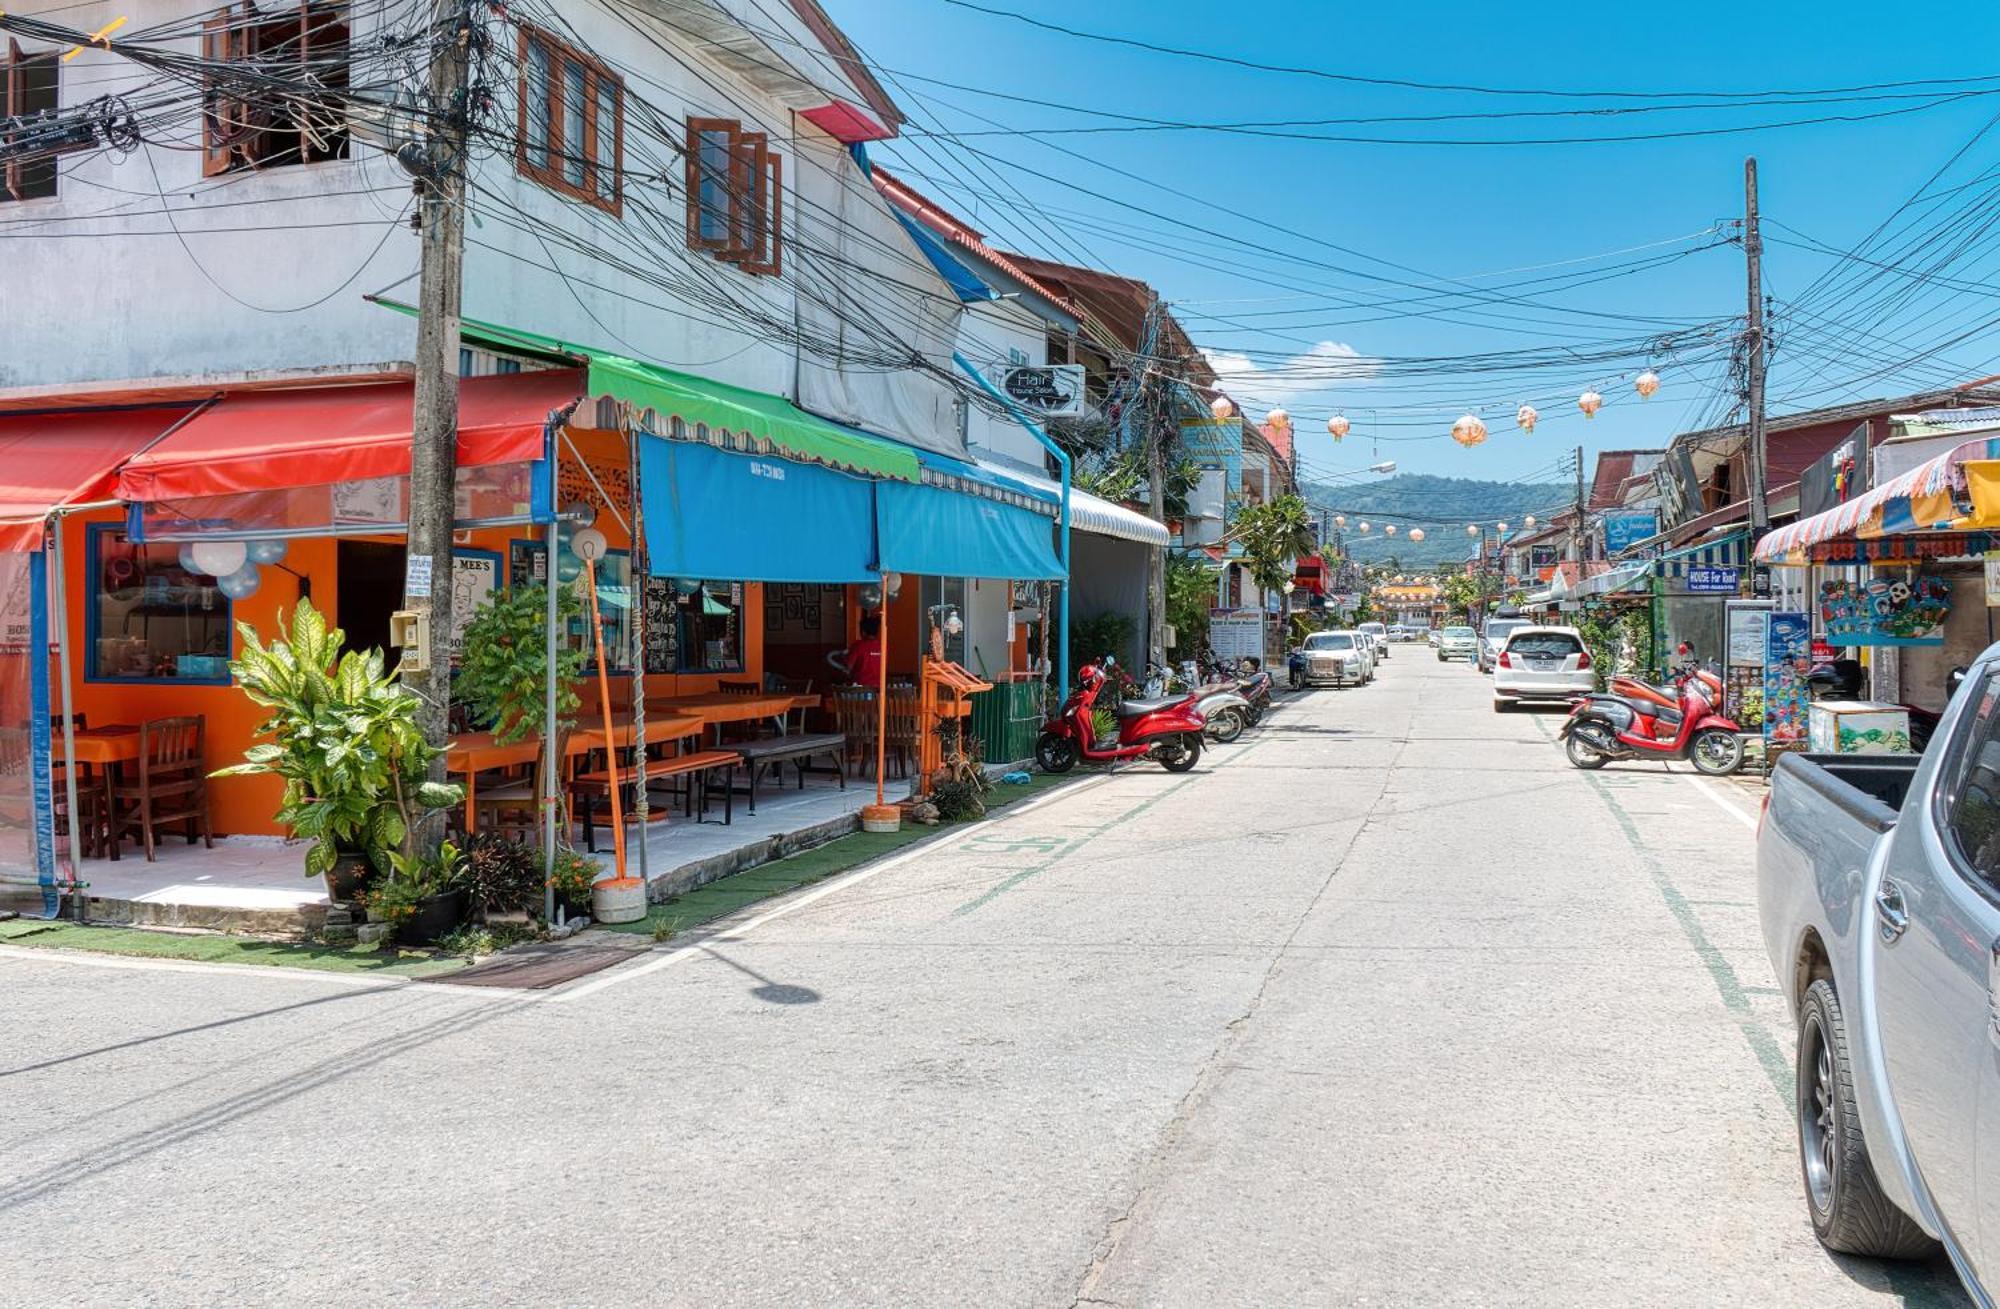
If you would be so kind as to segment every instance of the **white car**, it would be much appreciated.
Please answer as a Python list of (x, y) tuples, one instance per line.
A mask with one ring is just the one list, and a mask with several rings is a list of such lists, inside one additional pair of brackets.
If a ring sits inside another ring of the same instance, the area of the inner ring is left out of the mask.
[(1578, 630), (1572, 627), (1527, 625), (1513, 628), (1505, 637), (1497, 658), (1493, 684), (1495, 712), (1506, 712), (1517, 700), (1569, 701), (1592, 693), (1597, 689), (1591, 658)]
[(1389, 657), (1389, 640), (1385, 624), (1378, 622), (1365, 622), (1357, 625), (1357, 631), (1369, 637), (1375, 646), (1375, 654), (1378, 659), (1385, 659)]
[(1512, 631), (1532, 625), (1531, 620), (1515, 617), (1497, 618), (1487, 620), (1477, 652), (1477, 667), (1480, 672), (1492, 672), (1497, 663), (1497, 657), (1508, 636)]
[(1307, 686), (1328, 685), (1338, 687), (1364, 684), (1373, 677), (1373, 663), (1369, 647), (1371, 643), (1365, 635), (1351, 631), (1326, 631), (1309, 634), (1302, 647), (1304, 681)]
[(1456, 625), (1440, 629), (1436, 643), (1438, 661), (1447, 661), (1454, 658), (1462, 658), (1470, 662), (1476, 660), (1479, 642), (1478, 634), (1471, 626)]
[(1428, 630), (1426, 637), (1429, 645), (1435, 649), (1440, 645), (1442, 633), (1441, 629), (1436, 628), (1432, 628)]

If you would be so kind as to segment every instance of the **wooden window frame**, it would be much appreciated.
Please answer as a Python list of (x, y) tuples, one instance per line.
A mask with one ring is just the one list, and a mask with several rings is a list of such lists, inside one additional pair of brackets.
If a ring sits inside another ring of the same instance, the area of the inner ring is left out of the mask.
[[(202, 160), (204, 177), (348, 158), (350, 138), (343, 108), (332, 110), (339, 117), (337, 149), (318, 154), (308, 149), (306, 129), (298, 122), (280, 122), (271, 109), (254, 107), (242, 99), (227, 95), (211, 83), (204, 87), (202, 110)], [(201, 58), (211, 62), (249, 62), (264, 52), (265, 43), (296, 42), (296, 59), (301, 76), (311, 68), (315, 35), (337, 32), (336, 47), (351, 52), (352, 33), (344, 5), (326, 0), (302, 0), (265, 14), (247, 0), (201, 23)], [(272, 148), (272, 140), (289, 138), (297, 143), (291, 148)], [(345, 90), (344, 72), (334, 89)]]
[[(519, 29), (518, 55), (521, 71), (518, 89), (516, 168), (521, 174), (569, 198), (591, 205), (622, 220), (624, 94), (623, 79), (600, 61), (539, 28), (523, 23)], [(539, 45), (548, 56), (548, 84), (549, 124), (545, 148), (547, 164), (539, 164), (530, 159), (529, 78), (530, 45)], [(572, 182), (563, 171), (569, 160), (565, 147), (566, 112), (565, 77), (572, 64), (584, 71), (583, 183)], [(611, 183), (608, 192), (601, 184), (600, 146), (602, 93), (607, 85), (612, 91)]]
[[(783, 220), (783, 158), (772, 150), (766, 133), (744, 131), (740, 120), (693, 116), (687, 120), (684, 156), (684, 182), (688, 244), (691, 249), (708, 252), (721, 261), (733, 263), (749, 274), (777, 276), (782, 272)], [(711, 134), (726, 135), (727, 173), (723, 180), (728, 206), (723, 218), (724, 234), (717, 237), (704, 232), (703, 182), (709, 179), (703, 147)]]
[[(25, 103), (24, 68), (46, 62), (57, 74), (57, 108), (60, 109), (60, 61), (53, 51), (29, 55), (10, 37), (4, 61), (0, 61), (0, 118), (23, 119), (27, 112)], [(60, 192), (59, 174), (52, 155), (48, 160), (54, 189), (50, 196), (22, 196), (23, 174), (29, 166), (29, 161), (11, 160), (0, 166), (0, 203), (17, 203), (32, 199), (48, 199)]]

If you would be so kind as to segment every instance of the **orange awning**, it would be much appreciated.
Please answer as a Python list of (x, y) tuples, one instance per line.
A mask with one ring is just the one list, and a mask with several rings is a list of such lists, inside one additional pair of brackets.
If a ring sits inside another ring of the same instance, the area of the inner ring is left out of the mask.
[[(394, 383), (242, 393), (224, 399), (124, 466), (116, 482), (120, 499), (141, 503), (277, 490), (409, 475), (411, 464), (413, 383)], [(458, 464), (467, 467), (532, 461), (544, 455), (544, 430), (551, 412), (580, 398), (584, 383), (582, 370), (559, 369), (461, 380)]]
[(39, 548), (44, 517), (55, 507), (111, 498), (119, 465), (167, 431), (189, 411), (187, 406), (0, 415), (0, 552), (32, 551)]

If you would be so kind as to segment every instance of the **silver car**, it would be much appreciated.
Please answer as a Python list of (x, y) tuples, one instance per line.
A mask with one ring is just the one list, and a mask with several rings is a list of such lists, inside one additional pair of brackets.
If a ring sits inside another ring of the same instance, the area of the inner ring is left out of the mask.
[(1356, 630), (1369, 638), (1374, 643), (1374, 652), (1378, 660), (1388, 658), (1390, 654), (1389, 641), (1386, 625), (1380, 622), (1364, 622), (1357, 625)]
[(1304, 680), (1308, 686), (1348, 686), (1365, 684), (1372, 676), (1372, 660), (1367, 650), (1368, 638), (1352, 631), (1329, 631), (1309, 634), (1301, 648)]
[(1496, 665), (1498, 655), (1509, 633), (1517, 629), (1533, 625), (1528, 619), (1518, 618), (1492, 618), (1487, 621), (1477, 652), (1477, 666), (1480, 672), (1492, 672)]
[(1479, 643), (1478, 633), (1472, 627), (1462, 625), (1444, 627), (1437, 635), (1436, 645), (1437, 657), (1441, 662), (1461, 657), (1470, 663), (1476, 660)]

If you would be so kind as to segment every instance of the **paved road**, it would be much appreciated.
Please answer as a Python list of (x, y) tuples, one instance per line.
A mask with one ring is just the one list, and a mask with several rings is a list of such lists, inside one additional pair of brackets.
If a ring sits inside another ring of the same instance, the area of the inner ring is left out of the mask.
[(1184, 779), (1143, 767), (1084, 784), (929, 849), (751, 913), (715, 940), (665, 949), (550, 998), (284, 975), (0, 956), (0, 1203), (12, 1304), (410, 1303), (1069, 1305), (1834, 1305), (1959, 1303), (1947, 1270), (1835, 1263), (1815, 1246), (1801, 1210), (1788, 1115), (1790, 1029), (1756, 936), (1747, 794), (1650, 767), (1581, 775), (1562, 763), (1545, 714), (1493, 715), (1480, 676), (1404, 646), (1374, 687), (1306, 696)]

